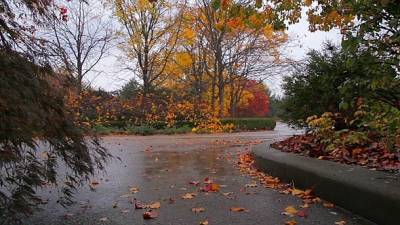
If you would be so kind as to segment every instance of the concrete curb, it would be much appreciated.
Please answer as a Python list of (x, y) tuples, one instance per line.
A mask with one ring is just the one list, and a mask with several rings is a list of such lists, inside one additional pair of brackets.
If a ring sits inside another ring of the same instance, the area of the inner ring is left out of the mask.
[(312, 188), (314, 193), (319, 197), (351, 212), (379, 224), (397, 225), (400, 224), (400, 181), (398, 178), (399, 174), (392, 174), (346, 165), (296, 155), (279, 151), (270, 147), (270, 143), (266, 143), (253, 147), (252, 154), (256, 168), (260, 169), (269, 175), (276, 176), (286, 182), (293, 182), (297, 188), (304, 189)]

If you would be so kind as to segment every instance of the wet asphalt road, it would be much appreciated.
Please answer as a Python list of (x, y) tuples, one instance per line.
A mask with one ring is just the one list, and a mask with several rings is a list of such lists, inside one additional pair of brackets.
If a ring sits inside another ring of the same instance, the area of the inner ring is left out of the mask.
[[(282, 139), (295, 133), (280, 123), (274, 131), (248, 132), (244, 133), (158, 136), (111, 136), (103, 138), (103, 144), (116, 156), (120, 157), (123, 161), (113, 163), (106, 168), (108, 174), (100, 174), (93, 179), (101, 183), (95, 186), (97, 192), (92, 192), (87, 188), (80, 188), (75, 197), (76, 204), (65, 209), (56, 203), (57, 197), (56, 193), (51, 187), (43, 192), (41, 197), (49, 203), (42, 205), (44, 210), (25, 222), (25, 224), (155, 224), (199, 224), (207, 220), (210, 225), (219, 224), (282, 224), (293, 219), (299, 224), (333, 224), (340, 221), (345, 221), (347, 225), (352, 224), (372, 224), (358, 218), (354, 215), (335, 207), (331, 208), (324, 207), (322, 203), (312, 204), (306, 211), (307, 217), (303, 218), (296, 215), (292, 217), (281, 214), (287, 206), (292, 206), (298, 210), (302, 210), (299, 206), (303, 204), (300, 198), (290, 195), (279, 194), (279, 190), (245, 186), (254, 182), (251, 177), (237, 170), (236, 153), (248, 150), (252, 146), (266, 141)], [(157, 210), (158, 218), (145, 220), (142, 215), (147, 209), (135, 209), (133, 202), (139, 201), (144, 205), (160, 202), (160, 206)], [(207, 194), (199, 190), (207, 177), (220, 187), (220, 191)], [(197, 195), (190, 199), (181, 199), (189, 192)], [(244, 207), (244, 211), (231, 211), (231, 207)], [(191, 208), (204, 208), (204, 212), (192, 212)], [(188, 181), (200, 181), (199, 185), (192, 184)], [(258, 194), (245, 194), (252, 193), (258, 191)], [(137, 194), (131, 191), (137, 189)]]

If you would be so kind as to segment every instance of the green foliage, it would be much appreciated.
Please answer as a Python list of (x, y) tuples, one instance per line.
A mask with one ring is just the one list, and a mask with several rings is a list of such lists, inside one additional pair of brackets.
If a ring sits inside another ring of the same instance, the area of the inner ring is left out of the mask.
[(67, 87), (71, 84), (66, 77), (55, 75), (49, 67), (38, 66), (30, 61), (23, 55), (9, 49), (0, 49), (0, 171), (0, 223), (4, 224), (33, 213), (40, 205), (41, 200), (36, 194), (36, 190), (40, 188), (46, 188), (46, 183), (55, 183), (61, 181), (57, 171), (59, 164), (66, 166), (65, 177), (61, 177), (62, 180), (69, 180), (73, 183), (57, 185), (61, 194), (60, 203), (69, 204), (76, 187), (82, 185), (89, 180), (96, 170), (103, 167), (112, 157), (108, 151), (100, 145), (99, 140), (93, 136), (88, 136), (88, 130), (76, 119), (75, 114), (68, 110), (65, 105), (64, 98), (65, 90), (54, 88), (60, 86)]
[[(311, 50), (307, 55), (304, 67), (298, 70), (291, 75), (284, 78), (283, 91), (284, 89), (284, 98), (279, 106), (283, 113), (281, 119), (297, 127), (307, 127), (306, 119), (310, 116), (317, 115), (321, 115), (325, 112), (330, 112), (338, 115), (335, 119), (335, 125), (336, 129), (344, 129), (349, 125), (344, 122), (353, 120), (353, 115), (357, 107), (354, 101), (360, 96), (364, 96), (367, 91), (366, 86), (360, 85), (348, 84), (350, 79), (357, 71), (352, 72), (346, 69), (347, 54), (337, 47), (328, 42), (326, 42), (322, 51)], [(347, 108), (339, 106), (341, 102), (347, 100), (352, 102)]]
[(224, 125), (229, 124), (233, 124), (235, 129), (246, 130), (274, 130), (275, 126), (276, 126), (276, 122), (274, 119), (268, 118), (223, 118), (225, 119), (221, 119), (221, 124)]

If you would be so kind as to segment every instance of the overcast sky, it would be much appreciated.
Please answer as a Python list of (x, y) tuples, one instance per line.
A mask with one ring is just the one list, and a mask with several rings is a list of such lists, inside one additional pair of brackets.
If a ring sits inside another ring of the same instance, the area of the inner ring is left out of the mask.
[[(298, 24), (293, 25), (289, 26), (288, 34), (293, 35), (297, 39), (295, 44), (300, 47), (294, 47), (290, 49), (290, 53), (292, 58), (298, 60), (304, 57), (306, 52), (310, 49), (320, 49), (322, 43), (327, 40), (331, 40), (335, 43), (339, 43), (341, 38), (340, 31), (336, 29), (332, 30), (329, 32), (316, 32), (312, 33), (308, 31), (308, 24), (307, 19), (303, 17)], [(107, 91), (114, 91), (120, 89), (125, 84), (126, 84), (131, 77), (128, 75), (113, 71), (112, 65), (115, 64), (115, 59), (111, 57), (106, 59), (102, 63), (101, 70), (103, 71), (100, 75), (94, 76), (93, 74), (87, 77), (92, 83), (92, 87), (99, 88), (103, 89)], [(267, 84), (271, 90), (275, 93), (280, 94), (280, 87), (279, 78), (274, 78), (273, 81), (267, 81)]]

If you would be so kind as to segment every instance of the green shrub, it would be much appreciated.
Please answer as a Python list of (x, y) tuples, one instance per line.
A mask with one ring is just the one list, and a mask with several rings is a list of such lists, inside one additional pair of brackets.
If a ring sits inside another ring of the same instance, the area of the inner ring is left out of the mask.
[(276, 122), (274, 119), (270, 118), (224, 118), (226, 119), (221, 119), (221, 124), (223, 125), (231, 123), (234, 124), (234, 130), (274, 130), (275, 126), (276, 126)]

